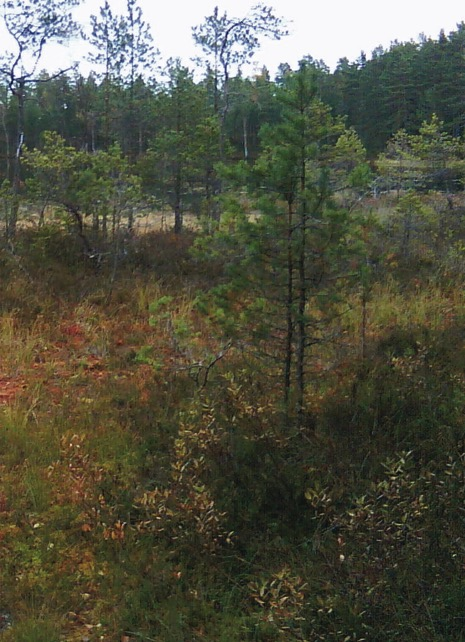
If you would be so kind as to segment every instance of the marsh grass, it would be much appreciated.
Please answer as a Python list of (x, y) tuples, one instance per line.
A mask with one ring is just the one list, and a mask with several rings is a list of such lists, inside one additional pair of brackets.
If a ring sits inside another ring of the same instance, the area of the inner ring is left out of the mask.
[[(278, 385), (244, 340), (242, 349), (232, 349), (213, 368), (203, 387), (192, 377), (191, 364), (210, 363), (225, 344), (214, 320), (199, 310), (196, 291), (209, 287), (218, 275), (208, 275), (187, 253), (193, 239), (176, 239), (172, 234), (149, 232), (138, 240), (129, 262), (121, 266), (109, 297), (106, 266), (98, 273), (79, 263), (79, 247), (73, 256), (59, 250), (61, 232), (49, 231), (35, 242), (32, 235), (24, 240), (29, 267), (35, 266), (38, 283), (30, 283), (24, 275), (0, 281), (0, 349), (1, 376), (18, 384), (18, 393), (0, 407), (0, 569), (1, 605), (12, 617), (12, 627), (0, 635), (7, 642), (156, 640), (220, 642), (357, 639), (395, 628), (423, 640), (445, 619), (446, 601), (458, 613), (463, 589), (457, 573), (460, 518), (459, 449), (464, 437), (465, 351), (462, 327), (465, 316), (465, 293), (459, 282), (441, 281), (434, 266), (426, 279), (382, 256), (379, 271), (368, 284), (364, 317), (360, 286), (348, 289), (333, 320), (309, 351), (308, 413), (298, 431), (280, 410)], [(427, 607), (408, 628), (409, 610), (396, 609), (405, 595), (417, 599), (423, 571), (430, 579)], [(410, 476), (401, 469), (385, 479), (386, 459), (395, 460), (398, 449), (412, 450)], [(427, 555), (414, 556), (423, 541), (430, 551), (445, 550), (444, 583)], [(406, 525), (402, 546), (414, 561), (405, 566), (389, 535), (396, 524)], [(418, 498), (436, 483), (440, 497), (435, 518)], [(456, 543), (443, 527), (439, 547), (433, 543), (444, 510)], [(369, 566), (378, 547), (399, 556), (397, 567), (382, 555)], [(458, 620), (449, 621), (444, 635), (460, 640)], [(415, 510), (426, 517), (416, 538)], [(383, 589), (395, 578), (395, 600)], [(367, 348), (362, 358), (360, 346), (363, 323)], [(154, 499), (147, 509), (140, 501), (144, 496)], [(374, 515), (385, 520), (378, 531)], [(390, 491), (389, 502), (377, 499)]]
[(28, 329), (22, 328), (20, 320), (14, 315), (8, 314), (0, 317), (0, 348), (1, 362), (3, 371), (17, 372), (25, 366), (29, 366), (33, 361), (37, 342), (41, 336), (39, 327)]
[(12, 628), (3, 633), (2, 638), (7, 642), (58, 642), (62, 639), (60, 634), (62, 622), (57, 621), (51, 616), (46, 616), (40, 615), (36, 617), (31, 616), (13, 624)]
[(56, 452), (56, 446), (53, 448), (54, 437), (50, 433), (47, 426), (40, 426), (35, 415), (35, 402), (32, 406), (26, 407), (19, 401), (0, 409), (0, 458), (11, 466), (15, 466), (27, 459), (41, 464), (50, 462)]

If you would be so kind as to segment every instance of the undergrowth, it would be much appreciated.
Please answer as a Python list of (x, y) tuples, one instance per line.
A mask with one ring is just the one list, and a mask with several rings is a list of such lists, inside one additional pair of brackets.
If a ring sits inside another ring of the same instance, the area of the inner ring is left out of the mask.
[(393, 256), (387, 257), (364, 291), (351, 285), (327, 342), (312, 348), (306, 415), (298, 425), (283, 413), (278, 385), (271, 368), (261, 368), (245, 342), (231, 346), (197, 304), (197, 295), (215, 280), (188, 251), (192, 240), (159, 233), (142, 238), (119, 267), (116, 280), (111, 267), (83, 262), (80, 247), (53, 229), (35, 236), (29, 231), (17, 241), (17, 260), (2, 255), (0, 289), (0, 636), (7, 642), (108, 640), (161, 642), (309, 640), (361, 641), (464, 640), (463, 517), (465, 466), (465, 332), (465, 299), (460, 277), (435, 268), (418, 280)]

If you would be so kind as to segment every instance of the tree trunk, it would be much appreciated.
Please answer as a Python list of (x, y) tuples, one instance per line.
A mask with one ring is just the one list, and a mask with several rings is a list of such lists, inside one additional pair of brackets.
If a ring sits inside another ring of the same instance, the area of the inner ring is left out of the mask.
[(249, 157), (248, 143), (247, 126), (247, 118), (245, 114), (243, 117), (243, 139), (244, 159), (247, 161)]
[(24, 139), (24, 125), (25, 119), (24, 115), (25, 105), (25, 81), (21, 79), (17, 82), (17, 87), (12, 90), (17, 100), (17, 139), (15, 155), (13, 167), (12, 192), (12, 196), (6, 223), (6, 239), (13, 239), (16, 233), (19, 207), (19, 198), (21, 183), (21, 158)]
[(11, 170), (10, 165), (10, 138), (6, 121), (6, 116), (8, 101), (5, 97), (5, 103), (1, 105), (2, 121), (2, 126), (4, 134), (5, 140), (5, 147), (6, 145), (5, 154), (6, 158), (5, 159), (6, 164), (5, 167), (5, 174), (9, 179)]
[(292, 246), (293, 224), (293, 205), (289, 201), (288, 206), (287, 241), (287, 286), (286, 309), (286, 330), (285, 353), (284, 376), (284, 403), (286, 417), (289, 413), (289, 408), (291, 384), (291, 376), (293, 353), (294, 331), (293, 299), (294, 297), (294, 264)]
[[(305, 195), (307, 186), (306, 167), (306, 148), (303, 144), (300, 155), (301, 159), (300, 176), (300, 220), (299, 222), (300, 238), (297, 263), (298, 263), (298, 294), (297, 343), (296, 366), (297, 392), (297, 415), (298, 425), (301, 426), (304, 410), (305, 374), (305, 356), (307, 340), (307, 327), (305, 315), (307, 296), (307, 277), (306, 270), (307, 238), (307, 226), (308, 220), (307, 203)], [(302, 105), (301, 112), (306, 108)], [(305, 140), (304, 134), (302, 137)]]
[(298, 308), (297, 331), (296, 369), (297, 391), (297, 409), (298, 423), (300, 426), (304, 408), (305, 374), (305, 352), (307, 336), (306, 327), (305, 312), (307, 295), (306, 272), (306, 214), (303, 210), (301, 218), (300, 245), (298, 253)]

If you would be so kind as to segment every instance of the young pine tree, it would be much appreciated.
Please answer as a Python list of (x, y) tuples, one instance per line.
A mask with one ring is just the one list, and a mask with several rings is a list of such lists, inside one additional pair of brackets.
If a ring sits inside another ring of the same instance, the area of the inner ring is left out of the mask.
[(339, 286), (347, 272), (349, 231), (349, 215), (335, 206), (330, 188), (337, 140), (345, 133), (342, 123), (333, 119), (329, 108), (318, 99), (313, 67), (303, 63), (297, 72), (288, 74), (278, 97), (282, 105), (282, 118), (279, 124), (262, 128), (263, 151), (251, 173), (260, 214), (253, 218), (247, 217), (238, 205), (229, 206), (230, 216), (224, 216), (222, 224), (212, 243), (225, 262), (226, 276), (224, 284), (215, 290), (227, 331), (240, 337), (243, 343), (265, 357), (268, 371), (277, 374), (281, 382), (283, 404), (287, 415), (295, 413), (297, 423), (301, 425), (304, 415), (310, 346), (325, 340), (329, 321), (335, 312)]

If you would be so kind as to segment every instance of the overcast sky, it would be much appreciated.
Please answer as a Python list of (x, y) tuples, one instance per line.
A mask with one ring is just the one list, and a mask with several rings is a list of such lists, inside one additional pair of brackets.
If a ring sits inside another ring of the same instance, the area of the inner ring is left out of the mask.
[[(256, 57), (256, 65), (260, 67), (264, 64), (274, 73), (279, 63), (288, 62), (294, 69), (302, 56), (309, 55), (316, 59), (322, 60), (333, 70), (340, 58), (346, 57), (351, 61), (356, 60), (362, 50), (370, 57), (373, 50), (380, 44), (386, 48), (395, 40), (402, 41), (417, 40), (421, 33), (436, 39), (441, 29), (448, 33), (456, 28), (457, 23), (465, 21), (465, 3), (461, 0), (387, 0), (379, 2), (372, 0), (318, 0), (275, 0), (263, 3), (273, 7), (276, 14), (288, 20), (291, 35), (278, 42), (265, 42)], [(186, 65), (191, 66), (190, 58), (200, 52), (194, 47), (190, 28), (203, 22), (204, 17), (211, 14), (216, 4), (230, 16), (244, 16), (255, 2), (248, 0), (225, 0), (216, 2), (207, 0), (138, 0), (146, 22), (150, 24), (155, 43), (165, 61), (168, 57), (181, 57)], [(78, 12), (79, 20), (85, 23), (90, 14), (97, 14), (104, 0), (86, 0)], [(125, 0), (109, 0), (114, 13), (124, 13)], [(68, 56), (80, 57), (71, 44), (68, 48)], [(57, 61), (55, 56), (52, 65)]]

